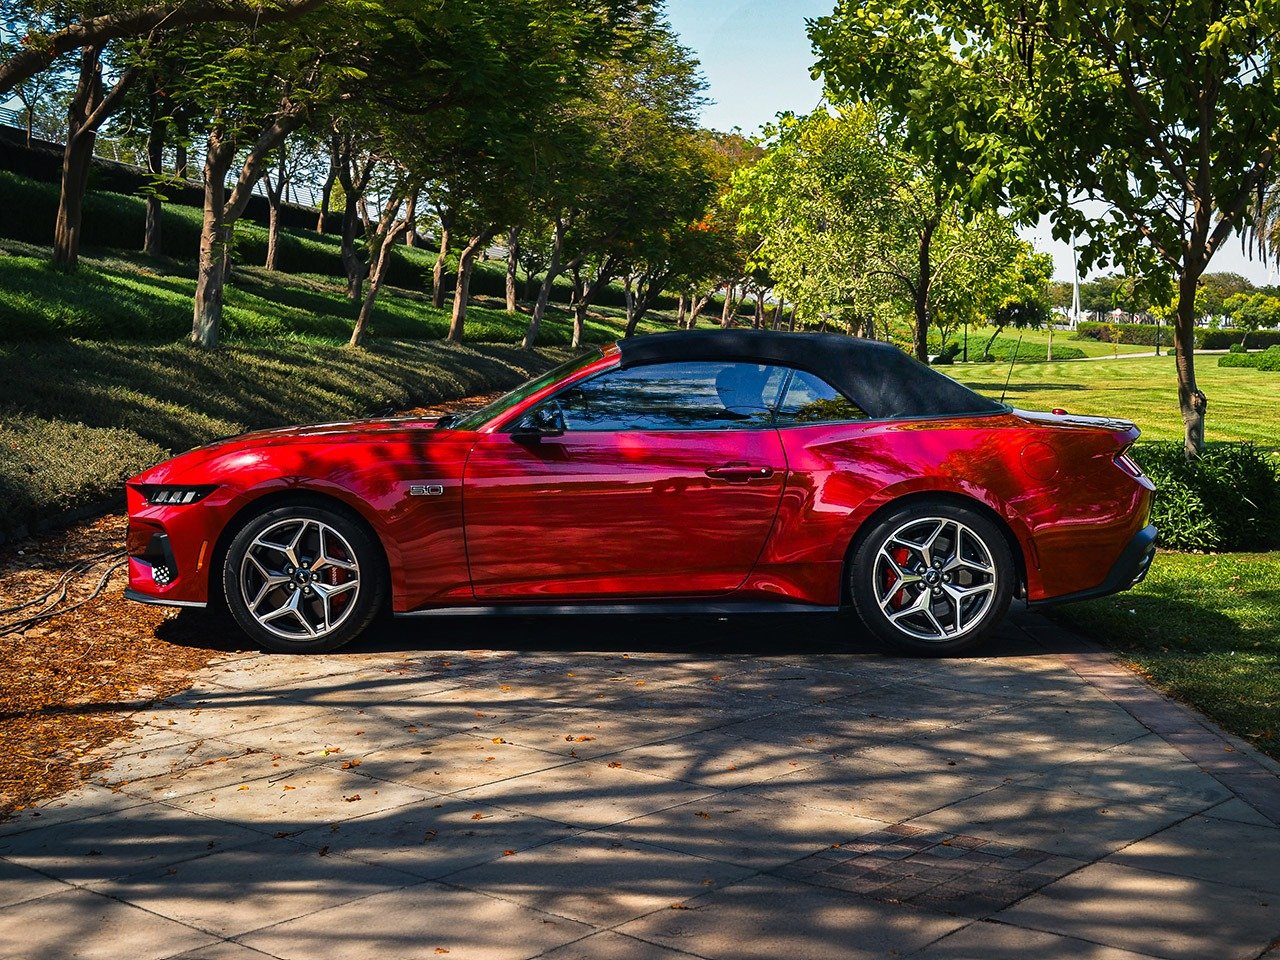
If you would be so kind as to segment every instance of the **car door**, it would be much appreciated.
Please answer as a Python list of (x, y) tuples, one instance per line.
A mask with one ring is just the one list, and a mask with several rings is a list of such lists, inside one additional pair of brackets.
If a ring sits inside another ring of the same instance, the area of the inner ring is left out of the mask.
[[(694, 596), (730, 593), (746, 579), (770, 532), (785, 483), (786, 461), (767, 399), (784, 377), (776, 368), (718, 361), (666, 363), (606, 371), (545, 401), (509, 429), (485, 435), (470, 452), (464, 476), (464, 522), (469, 566), (475, 597), (488, 600), (516, 600)], [(562, 425), (563, 430), (535, 430), (533, 423)]]

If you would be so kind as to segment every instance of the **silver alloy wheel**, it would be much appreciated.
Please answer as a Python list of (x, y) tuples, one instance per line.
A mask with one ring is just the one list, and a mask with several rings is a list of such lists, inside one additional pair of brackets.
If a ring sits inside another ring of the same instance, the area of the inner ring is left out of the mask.
[(930, 642), (949, 642), (965, 635), (980, 624), (996, 596), (997, 572), (990, 548), (969, 526), (952, 518), (930, 517), (912, 520), (897, 528), (883, 543), (876, 554), (872, 583), (880, 610), (895, 629), (915, 639)]
[(248, 611), (261, 627), (280, 638), (293, 641), (309, 641), (321, 638), (338, 628), (355, 608), (360, 589), (360, 570), (355, 551), (345, 537), (329, 524), (313, 518), (288, 518), (273, 524), (256, 536), (245, 552), (239, 573), (240, 592)]

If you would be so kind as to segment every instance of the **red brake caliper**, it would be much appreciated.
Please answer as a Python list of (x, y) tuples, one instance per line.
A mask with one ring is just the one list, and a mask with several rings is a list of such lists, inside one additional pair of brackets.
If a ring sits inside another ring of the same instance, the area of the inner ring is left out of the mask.
[[(904, 547), (899, 547), (893, 553), (893, 559), (900, 569), (905, 567), (909, 559), (909, 551)], [(903, 588), (900, 584), (889, 601), (890, 605), (897, 610), (906, 604), (903, 595)], [(884, 589), (888, 591), (899, 579), (891, 569), (886, 569)]]

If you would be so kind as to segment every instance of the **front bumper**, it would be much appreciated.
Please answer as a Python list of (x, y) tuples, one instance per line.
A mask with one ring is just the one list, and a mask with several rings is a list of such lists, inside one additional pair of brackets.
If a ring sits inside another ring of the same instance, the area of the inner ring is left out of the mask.
[(1096, 587), (1064, 595), (1028, 602), (1029, 607), (1040, 607), (1103, 597), (1128, 590), (1142, 581), (1146, 576), (1154, 559), (1158, 532), (1155, 526), (1149, 524), (1134, 534), (1101, 584)]

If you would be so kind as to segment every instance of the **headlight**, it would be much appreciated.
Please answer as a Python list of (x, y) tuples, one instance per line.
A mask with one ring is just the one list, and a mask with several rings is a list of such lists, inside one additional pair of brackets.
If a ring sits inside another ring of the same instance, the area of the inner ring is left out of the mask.
[(216, 489), (216, 485), (167, 485), (139, 484), (135, 487), (151, 505), (169, 505), (190, 504), (198, 502), (206, 497)]

